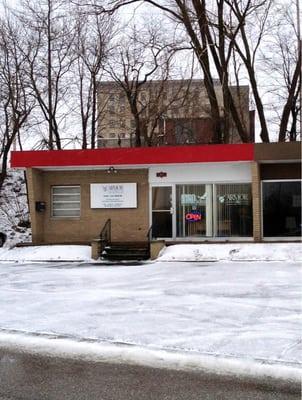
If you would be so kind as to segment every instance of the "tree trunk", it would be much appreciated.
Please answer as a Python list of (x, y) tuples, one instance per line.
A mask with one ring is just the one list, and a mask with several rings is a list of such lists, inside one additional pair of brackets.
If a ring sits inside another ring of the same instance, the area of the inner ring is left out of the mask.
[(50, 150), (54, 149), (53, 138), (53, 117), (52, 94), (52, 65), (51, 42), (51, 0), (48, 0), (47, 26), (47, 48), (48, 62), (47, 66), (48, 80), (48, 99), (49, 119), (48, 123), (49, 129), (49, 134), (48, 145)]
[(286, 134), (288, 122), (290, 114), (294, 101), (296, 88), (298, 84), (300, 73), (301, 75), (301, 51), (300, 51), (298, 59), (294, 73), (289, 91), (289, 93), (286, 104), (285, 104), (282, 115), (280, 124), (279, 137), (279, 142), (284, 142), (286, 139)]
[(187, 6), (179, 0), (176, 0), (178, 6), (181, 11), (183, 19), (183, 23), (192, 42), (199, 62), (204, 74), (204, 84), (209, 99), (214, 132), (213, 139), (213, 143), (222, 143), (222, 135), (220, 115), (218, 102), (211, 73), (209, 60), (207, 47), (206, 28), (208, 22), (206, 17), (204, 0), (201, 2), (198, 0), (193, 0), (193, 5), (199, 18), (198, 19), (199, 29), (201, 37), (201, 43), (195, 32), (188, 14)]
[(2, 159), (2, 168), (0, 174), (0, 194), (3, 186), (3, 184), (7, 176), (7, 169), (8, 155), (11, 144), (7, 144), (6, 147), (3, 152)]
[(250, 81), (252, 89), (254, 96), (256, 106), (260, 122), (261, 128), (260, 136), (263, 143), (264, 142), (268, 143), (270, 142), (269, 135), (267, 127), (266, 120), (264, 112), (263, 104), (258, 91), (258, 88), (254, 72), (248, 65), (246, 65), (247, 67), (250, 78)]
[(97, 110), (97, 84), (96, 77), (93, 73), (92, 80), (92, 114), (91, 119), (92, 117), (91, 124), (91, 148), (94, 149), (96, 145), (96, 130)]

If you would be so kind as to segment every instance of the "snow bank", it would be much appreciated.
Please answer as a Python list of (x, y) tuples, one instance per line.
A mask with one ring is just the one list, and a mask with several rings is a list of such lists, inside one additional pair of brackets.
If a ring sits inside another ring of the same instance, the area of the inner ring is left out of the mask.
[(291, 384), (299, 384), (301, 377), (301, 370), (295, 367), (280, 365), (272, 365), (259, 363), (251, 360), (230, 359), (199, 355), (192, 353), (171, 352), (163, 350), (157, 350), (141, 347), (110, 343), (92, 342), (79, 342), (68, 339), (36, 336), (25, 336), (21, 335), (0, 333), (0, 346), (14, 350), (36, 354), (44, 354), (51, 357), (61, 357), (75, 359), (83, 359), (94, 362), (104, 362), (120, 364), (128, 364), (181, 371), (203, 372), (229, 376), (234, 375), (245, 378), (261, 381), (266, 381), (271, 379)]
[[(300, 243), (264, 243), (258, 244), (254, 243), (244, 244), (222, 244), (182, 244), (169, 246), (163, 249), (156, 261), (162, 261), (166, 262), (175, 261), (186, 261), (190, 262), (199, 261), (280, 261), (298, 262), (302, 261), (302, 247)], [(69, 245), (49, 245), (45, 246), (33, 246), (8, 249), (8, 247), (0, 248), (0, 261), (27, 262), (33, 261), (38, 262), (61, 261), (80, 261), (95, 262), (91, 258), (91, 250), (90, 246)]]
[(302, 247), (300, 243), (263, 243), (259, 244), (255, 243), (245, 244), (182, 244), (169, 246), (163, 249), (157, 260), (160, 261), (295, 261), (293, 262), (302, 261)]
[(0, 261), (28, 262), (33, 261), (39, 262), (54, 261), (84, 261), (91, 262), (91, 246), (69, 245), (51, 245), (49, 246), (40, 246), (18, 247), (12, 249), (4, 248), (0, 249)]

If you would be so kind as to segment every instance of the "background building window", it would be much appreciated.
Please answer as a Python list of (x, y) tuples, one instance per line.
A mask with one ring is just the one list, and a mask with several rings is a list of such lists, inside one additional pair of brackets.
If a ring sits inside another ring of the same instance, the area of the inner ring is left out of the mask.
[(52, 217), (80, 217), (80, 210), (81, 206), (80, 201), (80, 186), (52, 186)]
[(263, 182), (262, 190), (263, 212), (263, 237), (276, 237), (299, 236), (301, 235), (301, 181), (284, 181), (280, 182)]

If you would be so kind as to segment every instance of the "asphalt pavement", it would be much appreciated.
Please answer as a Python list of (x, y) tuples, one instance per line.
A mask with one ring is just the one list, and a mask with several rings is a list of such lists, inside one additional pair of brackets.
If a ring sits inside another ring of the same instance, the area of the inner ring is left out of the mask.
[(222, 376), (198, 372), (187, 372), (121, 364), (114, 364), (73, 359), (69, 359), (19, 352), (0, 348), (0, 400), (217, 400), (300, 400), (300, 391), (298, 385), (289, 385), (279, 381), (261, 382), (250, 381), (239, 377)]

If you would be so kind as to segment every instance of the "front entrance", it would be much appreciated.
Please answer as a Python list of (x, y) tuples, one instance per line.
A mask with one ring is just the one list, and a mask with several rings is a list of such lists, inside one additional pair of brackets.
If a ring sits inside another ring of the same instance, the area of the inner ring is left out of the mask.
[(172, 219), (173, 212), (172, 203), (172, 186), (161, 186), (159, 187), (152, 187), (152, 231), (153, 237), (159, 238), (172, 238), (173, 234)]
[(176, 237), (201, 237), (212, 236), (212, 185), (195, 185), (176, 185)]
[(195, 239), (210, 238), (235, 237), (248, 238), (252, 236), (252, 208), (251, 183), (236, 183), (222, 184), (178, 184), (152, 187), (152, 229), (154, 238), (168, 238), (173, 239), (182, 238)]

